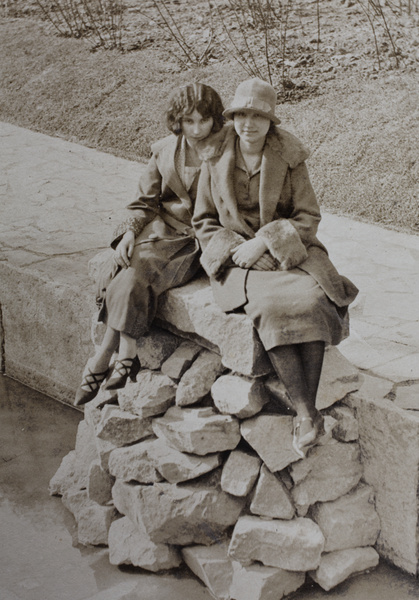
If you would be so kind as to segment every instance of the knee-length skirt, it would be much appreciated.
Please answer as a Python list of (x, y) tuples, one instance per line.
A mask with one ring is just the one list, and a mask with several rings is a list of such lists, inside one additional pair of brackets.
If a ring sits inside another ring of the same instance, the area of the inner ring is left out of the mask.
[(349, 321), (347, 307), (339, 308), (330, 300), (317, 282), (311, 275), (299, 268), (286, 271), (274, 271), (270, 272), (249, 270), (246, 280), (246, 292), (247, 302), (243, 307), (244, 311), (252, 320), (266, 350), (270, 350), (276, 346), (303, 343), (315, 341), (323, 341), (328, 344), (336, 345), (349, 334)]

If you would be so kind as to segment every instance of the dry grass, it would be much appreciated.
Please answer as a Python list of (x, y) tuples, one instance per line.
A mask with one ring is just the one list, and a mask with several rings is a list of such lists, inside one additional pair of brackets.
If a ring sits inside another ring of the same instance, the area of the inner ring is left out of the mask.
[[(0, 35), (2, 44), (0, 106), (0, 119), (52, 135), (56, 135), (127, 158), (145, 160), (149, 154), (150, 143), (166, 133), (161, 117), (167, 96), (173, 87), (195, 79), (215, 86), (226, 103), (237, 85), (247, 76), (233, 60), (226, 57), (186, 71), (164, 51), (168, 40), (161, 39), (134, 52), (102, 51), (92, 52), (87, 41), (58, 37), (45, 23), (36, 20), (10, 17), (0, 21)], [(318, 63), (291, 67), (294, 81), (305, 81), (318, 91), (315, 95), (298, 103), (284, 103), (278, 109), (285, 127), (295, 132), (313, 151), (310, 167), (318, 196), (324, 207), (335, 212), (413, 232), (419, 229), (416, 152), (418, 145), (416, 65), (410, 61), (399, 71), (374, 71), (372, 58), (368, 67), (358, 61), (355, 68), (350, 65), (325, 69), (324, 54)], [(349, 32), (346, 38), (339, 37), (335, 48), (349, 44)], [(304, 57), (315, 56), (306, 49)]]

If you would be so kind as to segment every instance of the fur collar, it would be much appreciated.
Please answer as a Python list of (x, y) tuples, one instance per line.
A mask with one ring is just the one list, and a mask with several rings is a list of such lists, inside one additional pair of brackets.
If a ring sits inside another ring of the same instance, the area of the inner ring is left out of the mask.
[[(279, 127), (275, 127), (275, 133), (269, 133), (267, 137), (266, 144), (286, 162), (292, 169), (306, 160), (310, 154), (307, 148), (291, 133)], [(205, 161), (212, 157), (219, 157), (228, 145), (233, 146), (232, 141), (237, 135), (232, 124), (228, 124), (223, 129), (223, 135), (213, 141), (212, 152), (212, 156), (205, 157)]]

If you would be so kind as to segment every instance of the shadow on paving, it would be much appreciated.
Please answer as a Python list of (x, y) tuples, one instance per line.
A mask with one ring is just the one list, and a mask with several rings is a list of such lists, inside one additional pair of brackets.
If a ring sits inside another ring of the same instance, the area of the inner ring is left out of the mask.
[[(8, 378), (0, 376), (0, 414), (1, 432), (0, 453), (0, 538), (8, 541), (0, 547), (0, 597), (5, 600), (210, 600), (210, 594), (186, 568), (157, 575), (135, 568), (118, 568), (109, 564), (106, 548), (87, 548), (74, 543), (76, 525), (72, 516), (63, 506), (61, 500), (48, 494), (48, 484), (64, 456), (74, 449), (77, 425), (83, 417), (82, 413), (49, 398)], [(308, 584), (293, 596), (293, 600), (407, 600), (419, 597), (418, 581), (382, 561), (376, 570), (348, 580), (327, 594), (315, 584)]]

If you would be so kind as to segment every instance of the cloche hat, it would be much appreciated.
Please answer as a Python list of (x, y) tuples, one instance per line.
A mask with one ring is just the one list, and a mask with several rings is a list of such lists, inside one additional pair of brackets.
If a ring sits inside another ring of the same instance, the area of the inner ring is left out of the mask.
[(243, 111), (247, 111), (259, 114), (269, 119), (276, 124), (280, 124), (280, 119), (275, 116), (275, 110), (277, 95), (274, 88), (266, 82), (258, 78), (253, 78), (243, 82), (237, 87), (234, 98), (230, 106), (223, 112), (223, 116), (231, 118), (235, 112)]

